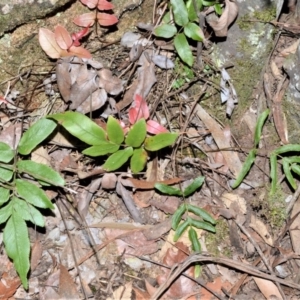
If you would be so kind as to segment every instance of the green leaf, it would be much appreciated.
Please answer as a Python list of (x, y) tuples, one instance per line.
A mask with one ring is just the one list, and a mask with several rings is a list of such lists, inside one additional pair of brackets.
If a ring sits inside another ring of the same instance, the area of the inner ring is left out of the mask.
[(161, 133), (151, 137), (146, 137), (144, 145), (146, 150), (151, 151), (156, 151), (171, 145), (175, 142), (178, 136), (178, 134), (174, 133)]
[(205, 177), (201, 176), (202, 177), (196, 177), (198, 178), (194, 179), (192, 183), (184, 189), (183, 194), (184, 197), (187, 197), (194, 193), (199, 187), (201, 187), (204, 181)]
[(291, 164), (296, 163), (300, 163), (300, 156), (291, 156), (283, 158), (286, 160)]
[(105, 131), (95, 123), (89, 118), (84, 115), (77, 112), (67, 111), (68, 112), (60, 113), (48, 116), (48, 118), (54, 119), (57, 121), (71, 134), (87, 144), (92, 145), (98, 145), (100, 141), (106, 141), (106, 136)]
[(177, 29), (174, 25), (168, 24), (164, 24), (157, 26), (154, 30), (154, 34), (159, 37), (167, 38), (171, 38), (177, 33)]
[(283, 159), (282, 161), (283, 165), (283, 170), (288, 181), (294, 190), (296, 190), (297, 186), (295, 181), (292, 175), (291, 170), (290, 163), (288, 159), (284, 158)]
[(273, 152), (270, 156), (270, 169), (271, 187), (271, 195), (273, 195), (275, 193), (277, 185), (277, 158), (276, 153)]
[(254, 163), (256, 156), (256, 149), (252, 149), (249, 153), (242, 167), (242, 169), (238, 175), (238, 176), (233, 184), (232, 183), (232, 188), (234, 189), (238, 187), (244, 179), (248, 173), (251, 168), (253, 163)]
[[(10, 190), (2, 187), (0, 187), (0, 206), (1, 206), (8, 201), (10, 194)], [(1, 217), (0, 219), (1, 221)]]
[(182, 217), (186, 210), (186, 208), (185, 204), (181, 204), (177, 210), (175, 212), (172, 217), (172, 229), (175, 230), (177, 229), (178, 225), (180, 222)]
[(185, 4), (183, 0), (171, 0), (171, 4), (173, 9), (174, 19), (176, 24), (180, 26), (184, 26), (188, 23), (189, 19), (188, 18), (188, 13)]
[(292, 164), (291, 168), (293, 172), (294, 172), (299, 175), (300, 175), (300, 166), (295, 164)]
[(191, 225), (199, 229), (203, 229), (207, 231), (209, 231), (215, 233), (216, 231), (215, 227), (213, 226), (209, 223), (197, 220), (190, 218), (190, 221)]
[(146, 137), (146, 123), (145, 119), (142, 118), (134, 124), (128, 133), (128, 134), (125, 140), (126, 145), (136, 148), (141, 146), (144, 141)]
[(9, 169), (4, 168), (4, 166), (2, 167), (1, 165), (0, 170), (0, 180), (8, 182), (12, 179), (13, 175), (13, 171)]
[(31, 153), (31, 151), (49, 136), (54, 130), (57, 126), (57, 125), (55, 121), (44, 118), (41, 119), (31, 126), (29, 128), (23, 135), (19, 143), (18, 148), (18, 152), (23, 155), (27, 155)]
[(43, 190), (36, 186), (36, 185), (24, 180), (20, 179), (16, 179), (16, 190), (20, 197), (24, 199), (28, 202), (37, 207), (54, 209), (54, 207), (52, 203)]
[(156, 183), (154, 186), (155, 188), (161, 192), (161, 193), (166, 194), (170, 196), (178, 196), (182, 197), (183, 195), (182, 191), (181, 190), (170, 186), (162, 183)]
[(17, 164), (18, 171), (22, 173), (27, 173), (33, 177), (44, 182), (50, 183), (51, 185), (58, 186), (62, 186), (66, 185), (64, 180), (60, 175), (60, 174), (51, 168), (43, 164), (37, 163), (30, 160), (19, 160)]
[(216, 4), (217, 2), (218, 1), (212, 0), (213, 1), (202, 0), (204, 6), (212, 6)]
[(222, 8), (220, 4), (215, 4), (214, 7), (216, 14), (220, 15), (218, 16), (222, 15)]
[(119, 122), (114, 117), (110, 116), (109, 116), (107, 124), (107, 131), (108, 139), (112, 142), (116, 144), (121, 145), (124, 140), (124, 133), (122, 128)]
[(133, 154), (130, 161), (130, 168), (134, 174), (141, 172), (144, 168), (147, 162), (148, 155), (146, 151), (142, 148), (138, 148), (133, 151)]
[(13, 210), (13, 206), (11, 200), (8, 204), (3, 207), (0, 208), (0, 224), (5, 223), (12, 214)]
[(189, 20), (192, 22), (198, 20), (198, 16), (197, 12), (202, 10), (202, 1), (196, 0), (195, 3), (197, 6), (196, 11), (194, 6), (194, 2), (193, 0), (189, 0), (186, 2), (186, 6), (188, 13)]
[(103, 166), (103, 169), (107, 171), (112, 171), (116, 170), (126, 163), (133, 153), (133, 148), (131, 147), (125, 148), (127, 149), (117, 151), (108, 158)]
[(198, 253), (202, 252), (201, 251), (201, 246), (199, 241), (198, 238), (196, 231), (191, 227), (188, 232), (189, 238), (192, 243), (192, 247), (193, 251), (197, 252)]
[(174, 45), (177, 52), (179, 56), (182, 60), (184, 62), (189, 66), (191, 67), (192, 66), (194, 62), (194, 58), (191, 50), (187, 40), (184, 34), (183, 33), (179, 33), (181, 34), (176, 35), (174, 39)]
[(287, 144), (289, 145), (285, 145), (280, 147), (273, 151), (274, 154), (278, 155), (289, 152), (300, 152), (300, 144)]
[(184, 232), (190, 224), (189, 222), (189, 218), (186, 219), (188, 220), (186, 220), (179, 225), (176, 230), (174, 235), (173, 240), (175, 242), (177, 242), (180, 237)]
[(206, 221), (214, 225), (216, 224), (216, 220), (206, 211), (202, 209), (199, 207), (193, 205), (187, 204), (186, 207), (189, 212), (191, 212), (200, 217), (205, 221)]
[(82, 152), (83, 154), (88, 155), (93, 157), (106, 155), (107, 154), (114, 153), (119, 150), (120, 146), (111, 142), (107, 141), (101, 141), (100, 140), (99, 145), (89, 147)]
[(34, 207), (30, 204), (25, 201), (20, 199), (16, 197), (13, 197), (12, 201), (14, 201), (14, 208), (20, 215), (24, 220), (29, 221), (38, 226), (43, 227), (45, 226), (44, 218), (42, 214)]
[(184, 32), (186, 36), (196, 41), (203, 41), (204, 37), (204, 35), (200, 27), (194, 23), (189, 22), (184, 28)]
[(171, 19), (171, 17), (170, 10), (168, 11), (167, 12), (164, 16), (162, 20), (162, 23), (170, 23)]
[(260, 115), (257, 121), (255, 129), (254, 140), (254, 147), (257, 147), (261, 138), (262, 130), (264, 124), (270, 112), (269, 108), (262, 113)]
[(14, 156), (14, 152), (10, 147), (10, 146), (5, 143), (1, 142), (0, 143), (0, 154), (1, 152), (0, 158), (0, 162), (8, 163), (12, 160)]
[(11, 217), (8, 221), (4, 229), (3, 238), (7, 255), (13, 260), (15, 268), (19, 275), (23, 286), (26, 290), (28, 287), (28, 283), (27, 276), (30, 266), (29, 260), (30, 246), (27, 227), (26, 223), (18, 213), (14, 212)]

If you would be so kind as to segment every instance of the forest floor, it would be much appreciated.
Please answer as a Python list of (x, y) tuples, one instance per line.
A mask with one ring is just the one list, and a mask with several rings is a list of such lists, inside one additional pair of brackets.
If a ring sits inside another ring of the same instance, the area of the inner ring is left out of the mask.
[[(300, 146), (289, 141), (296, 140), (298, 127), (291, 128), (290, 113), (298, 104), (289, 104), (286, 94), (290, 80), (283, 67), (286, 58), (298, 51), (300, 29), (295, 20), (293, 5), (276, 22), (272, 22), (274, 38), (251, 96), (247, 99), (235, 98), (235, 87), (240, 79), (228, 77), (235, 65), (224, 68), (217, 65), (211, 55), (214, 42), (213, 32), (208, 29), (203, 31), (209, 40), (197, 57), (197, 44), (193, 45), (194, 65), (190, 67), (179, 59), (172, 43), (157, 39), (146, 30), (136, 30), (126, 37), (115, 29), (101, 35), (94, 28), (83, 40), (83, 45), (92, 55), (93, 61), (65, 59), (55, 61), (42, 52), (37, 61), (9, 72), (1, 83), (2, 92), (0, 141), (13, 146), (17, 144), (23, 132), (41, 117), (73, 110), (83, 113), (102, 128), (108, 130), (107, 117), (112, 114), (127, 128), (131, 126), (129, 110), (137, 104), (137, 99), (145, 99), (147, 112), (142, 116), (155, 122), (158, 133), (165, 131), (157, 123), (178, 136), (176, 142), (158, 151), (148, 151), (143, 171), (133, 172), (129, 163), (109, 172), (103, 166), (108, 156), (83, 155), (85, 134), (73, 133), (70, 138), (70, 128), (59, 129), (29, 154), (30, 160), (47, 165), (61, 174), (65, 181), (65, 188), (45, 187), (55, 207), (53, 211), (44, 210), (45, 228), (39, 228), (27, 222), (31, 247), (29, 282), (29, 290), (24, 289), (15, 270), (13, 262), (8, 258), (4, 246), (0, 256), (0, 299), (7, 299), (262, 299), (300, 299), (299, 261), (300, 247), (299, 157)], [(147, 1), (147, 5), (130, 7), (120, 14), (120, 20), (132, 9), (158, 20), (164, 5)], [(97, 97), (90, 99), (94, 91), (89, 80), (79, 85), (79, 74), (93, 74), (101, 77)], [(172, 229), (172, 215), (177, 215), (187, 230)], [(179, 216), (178, 209), (184, 202), (186, 210)], [(51, 15), (47, 21), (54, 29), (55, 21)], [(226, 104), (221, 103), (221, 93), (228, 96)], [(156, 183), (162, 183), (174, 188), (157, 187)], [(233, 188), (237, 177), (242, 182)], [(65, 11), (65, 20), (73, 13)], [(202, 246), (200, 251), (194, 251), (198, 244)], [(216, 221), (210, 222), (206, 212)], [(186, 189), (192, 192), (181, 195)], [(175, 235), (181, 236), (174, 242)]]

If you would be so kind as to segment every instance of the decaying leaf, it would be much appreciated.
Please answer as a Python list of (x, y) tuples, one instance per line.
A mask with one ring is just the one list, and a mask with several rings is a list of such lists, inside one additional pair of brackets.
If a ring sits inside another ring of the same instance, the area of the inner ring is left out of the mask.
[[(166, 296), (173, 299), (175, 298), (177, 299), (185, 296), (190, 293), (194, 292), (195, 282), (188, 278), (181, 275), (170, 286), (165, 295)], [(187, 257), (189, 252), (188, 246), (187, 248), (182, 242), (177, 242), (173, 248), (168, 250), (164, 258), (163, 259), (163, 263), (168, 266), (172, 267), (177, 263), (184, 261)], [(164, 274), (157, 277), (157, 281), (159, 285), (163, 284), (168, 278), (169, 270), (163, 269)], [(191, 277), (195, 276), (194, 275), (194, 267), (189, 267), (185, 273)]]
[(56, 72), (59, 90), (65, 102), (71, 102), (70, 107), (71, 110), (76, 110), (84, 114), (101, 108), (107, 102), (107, 93), (113, 95), (117, 95), (122, 92), (123, 88), (122, 81), (116, 77), (112, 75), (111, 71), (103, 68), (102, 64), (96, 61), (89, 59), (85, 60), (77, 57), (69, 57), (58, 60)]
[(267, 228), (265, 223), (260, 220), (255, 216), (252, 213), (251, 218), (251, 223), (249, 224), (249, 228), (250, 227), (258, 233), (268, 245), (273, 246), (274, 242), (272, 237)]
[[(227, 149), (232, 148), (230, 144), (224, 136), (223, 130), (222, 129), (218, 122), (213, 119), (199, 104), (196, 107), (196, 112), (199, 117), (211, 133), (216, 143), (221, 150), (223, 149)], [(240, 172), (242, 168), (242, 164), (236, 151), (221, 151), (232, 173), (237, 177)]]
[(230, 25), (236, 18), (238, 14), (238, 6), (233, 0), (232, 2), (229, 0), (225, 0), (226, 5), (224, 10), (221, 16), (218, 21), (210, 21), (209, 24), (213, 29), (217, 37), (225, 37), (227, 36), (228, 28)]

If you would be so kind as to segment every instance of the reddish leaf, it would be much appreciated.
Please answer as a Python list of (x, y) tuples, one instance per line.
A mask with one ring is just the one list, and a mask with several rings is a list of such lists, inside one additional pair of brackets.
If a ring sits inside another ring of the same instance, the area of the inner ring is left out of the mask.
[(79, 47), (71, 46), (69, 50), (68, 56), (69, 55), (73, 55), (83, 58), (91, 58), (92, 56), (90, 52), (84, 48), (83, 47)]
[(40, 28), (39, 31), (39, 41), (40, 45), (49, 57), (54, 58), (59, 58), (66, 55), (67, 51), (66, 51), (60, 48), (56, 41), (55, 36), (55, 34), (49, 30), (44, 28)]
[(145, 120), (149, 118), (149, 110), (146, 102), (140, 95), (136, 94), (134, 99), (135, 103), (134, 102), (135, 106), (129, 109), (129, 120), (131, 124), (135, 124), (139, 119), (144, 118)]
[(146, 125), (147, 131), (148, 133), (155, 134), (155, 135), (160, 133), (167, 132), (169, 131), (164, 127), (155, 121), (153, 120), (148, 120)]
[(88, 27), (93, 25), (95, 21), (96, 17), (94, 12), (89, 12), (91, 13), (87, 13), (80, 15), (73, 20), (74, 23), (79, 26), (84, 27)]
[(82, 3), (83, 4), (87, 6), (91, 9), (93, 9), (97, 6), (98, 2), (98, 0), (80, 0)]
[(115, 24), (119, 21), (118, 20), (116, 16), (112, 14), (102, 13), (98, 13), (97, 16), (98, 21), (101, 26), (110, 26)]
[(109, 2), (105, 0), (99, 0), (98, 5), (99, 6), (97, 6), (99, 10), (110, 10), (114, 8), (114, 5)]
[(88, 27), (84, 28), (80, 31), (72, 34), (73, 45), (77, 47), (80, 46), (80, 39), (86, 35), (87, 35), (89, 30), (89, 25)]
[(55, 38), (56, 41), (59, 47), (65, 50), (69, 49), (72, 45), (73, 42), (71, 37), (69, 33), (63, 26), (59, 25), (57, 25), (54, 32)]

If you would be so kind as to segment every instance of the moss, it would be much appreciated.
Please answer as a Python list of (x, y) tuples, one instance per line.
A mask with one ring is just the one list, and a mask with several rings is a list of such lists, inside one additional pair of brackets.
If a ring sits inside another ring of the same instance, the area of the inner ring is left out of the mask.
[(256, 10), (253, 12), (246, 14), (238, 19), (237, 23), (240, 29), (244, 31), (247, 31), (253, 28), (253, 23), (255, 23), (255, 21), (264, 22), (269, 22), (275, 19), (276, 15), (276, 9), (275, 5), (273, 5), (261, 10)]
[(265, 9), (261, 10), (255, 10), (253, 13), (254, 18), (258, 20), (258, 21), (265, 22), (269, 22), (275, 19), (276, 17), (276, 9), (275, 5), (273, 5)]
[(231, 251), (230, 246), (228, 243), (230, 239), (229, 238), (229, 228), (227, 222), (221, 219), (217, 221), (216, 228), (216, 232), (215, 234), (207, 232), (206, 235), (205, 242), (206, 240), (206, 245), (208, 252), (214, 254), (212, 255), (218, 256), (220, 255), (230, 257), (231, 255)]
[(264, 219), (265, 219), (272, 229), (275, 232), (281, 229), (287, 217), (286, 210), (286, 205), (285, 200), (286, 196), (282, 190), (281, 186), (278, 186), (274, 194), (266, 193), (264, 197), (255, 197), (252, 203), (253, 208), (257, 211), (259, 216)]

